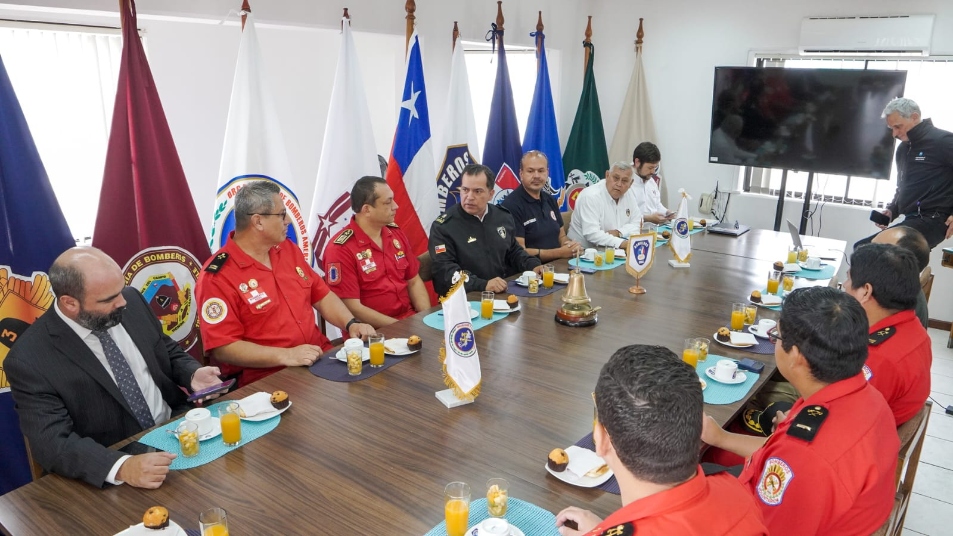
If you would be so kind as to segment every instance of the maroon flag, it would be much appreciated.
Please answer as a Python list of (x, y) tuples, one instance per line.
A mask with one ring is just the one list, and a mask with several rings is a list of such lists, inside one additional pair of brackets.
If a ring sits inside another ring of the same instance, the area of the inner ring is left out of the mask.
[(195, 285), (203, 263), (210, 255), (209, 246), (191, 195), (138, 33), (135, 3), (130, 0), (121, 8), (123, 44), (118, 83), (99, 205), (92, 244), (109, 254), (123, 269), (126, 284), (139, 289), (162, 324), (164, 332), (197, 357), (200, 356), (197, 304), (194, 295)]

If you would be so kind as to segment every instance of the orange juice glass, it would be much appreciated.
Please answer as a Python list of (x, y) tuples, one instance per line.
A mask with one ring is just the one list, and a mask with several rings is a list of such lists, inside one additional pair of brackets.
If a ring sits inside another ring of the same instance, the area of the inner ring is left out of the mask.
[(730, 329), (734, 331), (740, 331), (744, 328), (745, 314), (745, 303), (733, 303), (730, 324)]
[(771, 270), (769, 273), (767, 284), (767, 293), (777, 295), (778, 293), (782, 272)]
[(446, 528), (448, 536), (464, 536), (468, 525), (470, 494), (470, 486), (463, 482), (452, 482), (445, 487), (445, 512)]
[(384, 366), (384, 336), (379, 334), (368, 336), (370, 358), (369, 363), (370, 367), (377, 368)]
[(201, 536), (228, 536), (229, 532), (228, 533), (227, 515), (225, 510), (221, 508), (211, 508), (201, 512), (199, 516), (200, 530)]
[(615, 247), (611, 246), (607, 246), (605, 250), (605, 262), (608, 264), (613, 264), (615, 261)]
[(797, 262), (798, 258), (798, 250), (797, 246), (791, 245), (788, 250), (786, 263), (791, 264)]
[(491, 319), (493, 314), (494, 303), (495, 293), (491, 291), (483, 291), (481, 297), (481, 318), (486, 319)]
[(684, 347), (682, 356), (682, 360), (692, 366), (693, 368), (697, 366), (699, 359), (699, 352), (696, 343), (696, 339), (692, 338), (684, 339)]
[(237, 402), (231, 402), (219, 408), (220, 421), (222, 430), (222, 435), (223, 441), (226, 446), (237, 446), (241, 441), (241, 434), (240, 407)]
[(552, 288), (554, 283), (555, 268), (553, 264), (545, 264), (542, 276), (542, 286), (545, 288)]

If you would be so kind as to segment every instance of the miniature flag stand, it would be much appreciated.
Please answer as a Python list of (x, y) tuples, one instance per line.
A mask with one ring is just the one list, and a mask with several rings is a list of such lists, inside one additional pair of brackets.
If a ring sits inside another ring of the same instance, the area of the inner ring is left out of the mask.
[(669, 245), (676, 259), (667, 261), (669, 265), (674, 268), (686, 268), (690, 267), (689, 261), (691, 256), (691, 244), (689, 222), (688, 200), (691, 199), (684, 189), (678, 189), (681, 196), (676, 216), (672, 224), (672, 235)]
[(440, 358), (443, 364), (443, 381), (449, 388), (434, 394), (448, 409), (467, 404), (472, 403), (479, 394), (481, 386), (481, 369), (470, 314), (470, 307), (467, 300), (464, 285), (468, 278), (464, 272), (457, 272), (453, 277), (453, 285), (446, 295), (440, 299), (444, 313), (444, 345), (440, 350)]
[(628, 237), (628, 249), (626, 253), (626, 271), (631, 275), (636, 278), (636, 284), (628, 289), (631, 294), (642, 294), (646, 293), (646, 289), (640, 285), (640, 278), (646, 274), (654, 262), (654, 255), (657, 236), (654, 229), (646, 233), (642, 232), (640, 224), (640, 234), (633, 234)]

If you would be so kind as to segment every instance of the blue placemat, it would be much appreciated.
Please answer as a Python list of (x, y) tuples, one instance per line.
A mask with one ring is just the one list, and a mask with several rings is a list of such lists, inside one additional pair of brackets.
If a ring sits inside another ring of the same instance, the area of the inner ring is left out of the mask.
[[(581, 266), (594, 269), (598, 271), (614, 269), (625, 264), (625, 257), (619, 258), (617, 257), (613, 263), (609, 264), (603, 263), (603, 265), (598, 267), (592, 262), (581, 260), (580, 262)], [(570, 259), (568, 263), (570, 267), (576, 267), (576, 259)]]
[[(616, 477), (614, 475), (605, 482), (596, 488), (618, 495), (622, 494)], [(595, 451), (595, 447), (592, 433), (591, 432), (575, 443), (575, 446), (593, 451)]]
[(347, 363), (336, 358), (336, 353), (340, 348), (329, 351), (324, 356), (309, 367), (309, 371), (314, 375), (323, 379), (339, 382), (351, 382), (363, 380), (371, 377), (411, 357), (418, 356), (420, 352), (406, 356), (391, 356), (385, 355), (385, 363), (380, 367), (375, 368), (371, 367), (368, 361), (363, 362), (361, 374), (354, 376), (350, 376), (347, 369)]
[[(208, 463), (232, 451), (253, 441), (275, 429), (281, 421), (281, 415), (266, 420), (256, 422), (241, 420), (241, 432), (242, 438), (239, 445), (231, 447), (225, 446), (220, 436), (200, 442), (200, 452), (197, 456), (189, 458), (182, 456), (178, 440), (175, 436), (167, 431), (174, 431), (184, 418), (173, 421), (148, 433), (138, 440), (139, 442), (166, 452), (174, 453), (178, 455), (172, 463), (169, 469), (176, 470), (190, 469)], [(208, 407), (213, 415), (217, 415), (217, 407), (232, 401), (226, 401)]]
[(815, 280), (828, 279), (832, 278), (835, 274), (834, 266), (829, 264), (824, 264), (820, 270), (809, 270), (802, 267), (800, 271), (795, 274), (795, 277), (811, 280)]
[(529, 293), (528, 288), (524, 286), (519, 285), (514, 281), (509, 281), (507, 289), (508, 293), (523, 297), (532, 297), (537, 298), (549, 295), (560, 290), (565, 289), (566, 285), (564, 284), (554, 283), (553, 287), (547, 289), (540, 284), (538, 288), (538, 292), (534, 294)]
[(721, 383), (709, 377), (705, 372), (707, 368), (714, 367), (717, 362), (722, 359), (730, 359), (725, 357), (713, 354), (709, 354), (707, 360), (696, 365), (696, 371), (699, 377), (705, 380), (707, 386), (703, 392), (703, 396), (705, 404), (718, 405), (729, 404), (743, 399), (753, 386), (758, 379), (759, 375), (749, 371), (743, 371), (747, 376), (746, 380), (742, 383), (731, 385)]
[(771, 340), (755, 336), (757, 343), (753, 346), (742, 348), (742, 350), (758, 354), (766, 355), (774, 353), (775, 345), (769, 341)]
[[(479, 316), (471, 319), (473, 330), (475, 331), (504, 318), (513, 313), (498, 313), (494, 312), (492, 319), (484, 319)], [(440, 330), (444, 330), (444, 318), (442, 310), (431, 313), (422, 320), (428, 326)], [(481, 306), (480, 301), (470, 301), (469, 304), (471, 308), (479, 313)]]
[[(508, 499), (507, 512), (505, 518), (510, 524), (517, 527), (527, 536), (560, 536), (556, 524), (556, 518), (554, 514), (528, 502), (510, 497)], [(487, 510), (485, 497), (470, 503), (468, 527), (474, 527), (489, 517)], [(447, 536), (446, 523), (444, 520), (424, 535), (426, 536)], [(466, 536), (477, 536), (477, 530), (467, 532)]]

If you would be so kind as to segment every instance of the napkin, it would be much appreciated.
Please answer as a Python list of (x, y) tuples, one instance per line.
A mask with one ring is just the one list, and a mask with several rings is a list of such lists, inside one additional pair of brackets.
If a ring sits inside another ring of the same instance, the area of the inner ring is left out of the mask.
[(762, 304), (768, 306), (772, 306), (781, 305), (782, 299), (775, 295), (762, 293)]
[(275, 410), (270, 401), (271, 393), (265, 392), (259, 392), (248, 396), (238, 401), (241, 409), (245, 413), (244, 417), (251, 417)]
[(731, 344), (739, 346), (746, 345), (754, 345), (758, 343), (754, 335), (750, 333), (732, 332), (730, 338)]
[(570, 273), (555, 273), (554, 276), (554, 281), (563, 284), (568, 284), (570, 275), (568, 274)]
[(572, 446), (566, 449), (569, 459), (569, 461), (567, 469), (577, 476), (583, 476), (590, 471), (604, 465), (605, 461), (594, 452), (590, 450), (574, 446)]

